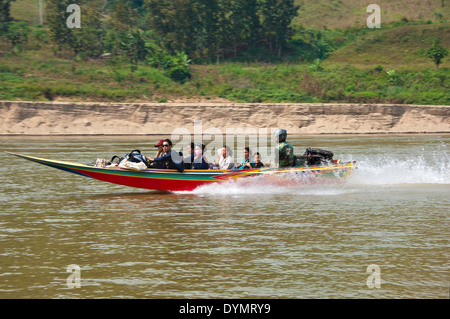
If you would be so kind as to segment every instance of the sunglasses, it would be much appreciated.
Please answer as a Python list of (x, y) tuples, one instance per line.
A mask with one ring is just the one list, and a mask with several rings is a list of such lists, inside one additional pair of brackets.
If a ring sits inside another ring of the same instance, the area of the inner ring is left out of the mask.
[(167, 144), (163, 144), (162, 147), (169, 147), (169, 145)]

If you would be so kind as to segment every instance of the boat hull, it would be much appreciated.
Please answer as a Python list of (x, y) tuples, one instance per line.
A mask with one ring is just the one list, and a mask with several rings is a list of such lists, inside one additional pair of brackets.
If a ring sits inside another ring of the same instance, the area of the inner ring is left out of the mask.
[(131, 187), (164, 191), (191, 191), (200, 186), (215, 183), (219, 183), (232, 180), (238, 180), (255, 176), (272, 176), (292, 174), (343, 178), (349, 174), (355, 166), (356, 162), (338, 163), (322, 166), (283, 168), (285, 169), (273, 168), (268, 168), (237, 170), (186, 170), (181, 173), (175, 170), (163, 169), (154, 169), (138, 170), (114, 167), (108, 168), (95, 167), (83, 164), (54, 160), (12, 153), (8, 153), (18, 157), (61, 170), (102, 181)]

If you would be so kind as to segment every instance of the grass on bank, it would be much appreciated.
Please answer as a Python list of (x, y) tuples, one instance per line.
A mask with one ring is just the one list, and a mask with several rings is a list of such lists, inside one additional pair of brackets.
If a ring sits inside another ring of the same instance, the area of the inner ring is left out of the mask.
[(313, 68), (311, 64), (265, 64), (259, 63), (249, 64), (227, 63), (216, 65), (192, 65), (192, 79), (184, 84), (172, 81), (164, 71), (140, 64), (137, 71), (131, 72), (128, 64), (123, 61), (88, 61), (82, 63), (28, 51), (20, 55), (4, 57), (9, 63), (0, 63), (0, 100), (58, 100), (101, 101), (137, 101), (164, 102), (179, 99), (200, 98), (204, 100), (213, 100), (220, 98), (238, 102), (338, 102), (371, 103), (450, 104), (449, 87), (450, 73), (448, 67), (437, 70), (432, 68), (391, 70), (380, 65), (361, 68), (349, 65), (329, 64), (323, 67)]

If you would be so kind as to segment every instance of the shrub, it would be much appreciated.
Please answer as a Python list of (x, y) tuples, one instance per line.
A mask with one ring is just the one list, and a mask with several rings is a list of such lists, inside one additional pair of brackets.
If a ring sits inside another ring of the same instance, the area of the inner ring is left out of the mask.
[(323, 67), (321, 65), (321, 60), (319, 59), (315, 59), (313, 64), (310, 65), (310, 69), (315, 72), (316, 71), (322, 71), (323, 69)]
[(391, 70), (386, 72), (389, 78), (388, 80), (389, 84), (396, 86), (401, 84), (404, 82), (395, 70)]
[(436, 69), (438, 69), (438, 66), (442, 63), (442, 59), (448, 55), (448, 50), (444, 48), (440, 45), (440, 40), (436, 39), (433, 44), (426, 52), (426, 56), (433, 60), (436, 66)]

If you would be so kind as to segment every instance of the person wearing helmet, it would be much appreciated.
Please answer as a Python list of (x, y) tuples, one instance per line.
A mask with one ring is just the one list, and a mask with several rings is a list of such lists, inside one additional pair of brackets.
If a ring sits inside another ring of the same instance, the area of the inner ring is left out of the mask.
[(295, 161), (294, 150), (293, 146), (288, 142), (286, 141), (287, 135), (287, 131), (284, 129), (277, 129), (274, 134), (274, 138), (275, 140), (278, 144), (275, 151), (279, 151), (278, 152), (279, 167), (290, 167), (294, 166)]

